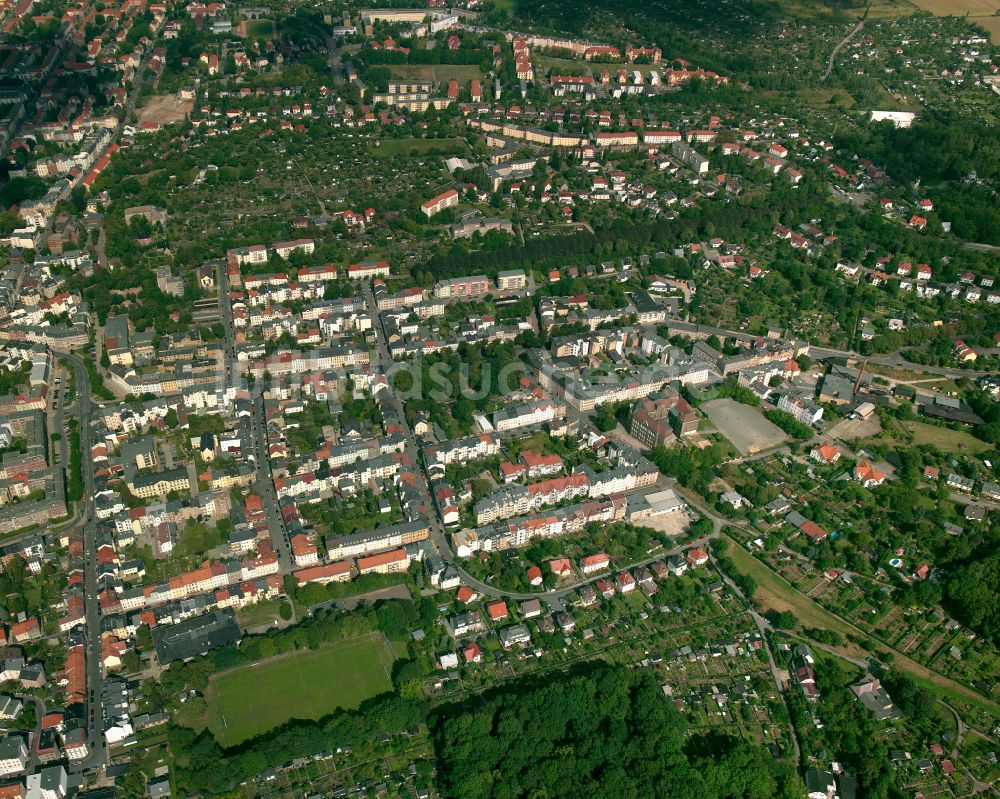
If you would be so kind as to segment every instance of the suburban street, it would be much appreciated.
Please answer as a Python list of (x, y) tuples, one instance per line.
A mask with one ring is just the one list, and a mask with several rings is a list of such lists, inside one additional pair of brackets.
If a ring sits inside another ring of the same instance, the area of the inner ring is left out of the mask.
[(82, 359), (67, 353), (66, 358), (73, 368), (76, 382), (75, 415), (78, 422), (83, 460), (84, 496), (81, 518), (84, 535), (84, 584), (87, 639), (86, 665), (87, 721), (89, 755), (75, 764), (75, 769), (86, 770), (106, 761), (106, 752), (103, 731), (103, 711), (101, 693), (102, 672), (100, 611), (97, 581), (97, 547), (96, 542), (97, 526), (93, 511), (93, 500), (96, 492), (93, 465), (90, 455), (91, 447), (91, 416), (93, 409), (88, 373)]
[[(272, 542), (283, 574), (290, 573), (294, 567), (288, 534), (279, 512), (268, 453), (267, 430), (263, 397), (264, 387), (262, 380), (256, 382), (250, 387), (251, 409), (250, 425), (254, 443), (253, 454), (255, 469), (255, 487), (261, 498)], [(224, 364), (224, 387), (236, 386), (243, 377), (235, 356), (235, 337), (232, 322), (232, 314), (230, 294), (231, 289), (224, 259), (215, 262), (223, 324), (225, 329)]]

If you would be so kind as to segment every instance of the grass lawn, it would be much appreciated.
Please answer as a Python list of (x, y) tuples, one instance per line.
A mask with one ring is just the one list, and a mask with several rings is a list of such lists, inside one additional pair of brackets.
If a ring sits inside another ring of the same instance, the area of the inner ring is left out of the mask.
[(420, 153), (425, 153), (432, 150), (463, 156), (468, 154), (468, 145), (465, 140), (456, 137), (435, 139), (406, 138), (398, 139), (381, 139), (378, 147), (373, 147), (369, 153), (376, 158), (386, 159), (400, 155), (408, 155), (414, 150)]
[(458, 80), (460, 85), (468, 84), (473, 79), (482, 79), (482, 73), (478, 65), (428, 64), (400, 64), (389, 67), (393, 78), (400, 79), (444, 82), (453, 78)]
[(773, 91), (764, 93), (768, 96), (795, 102), (806, 103), (817, 105), (834, 105), (844, 108), (848, 108), (854, 106), (854, 100), (848, 91), (843, 89), (817, 88), (813, 89), (803, 89), (787, 92)]
[(925, 444), (930, 444), (945, 452), (965, 452), (978, 453), (990, 449), (990, 445), (963, 431), (959, 431), (918, 422), (906, 422), (902, 424), (913, 436), (913, 443), (918, 445)]
[(273, 21), (262, 19), (246, 20), (246, 36), (249, 38), (273, 38), (275, 35), (275, 26)]
[(275, 621), (280, 619), (279, 611), (280, 601), (258, 603), (239, 610), (237, 614), (237, 621), (241, 628), (249, 628), (270, 625)]
[(318, 719), (340, 708), (355, 708), (370, 697), (391, 690), (391, 666), (396, 657), (389, 643), (378, 632), (366, 636), (348, 639), (326, 645), (315, 651), (307, 650), (285, 655), (222, 673), (213, 677), (206, 693), (208, 708), (208, 726), (222, 745), (231, 746), (272, 729), (293, 718)]

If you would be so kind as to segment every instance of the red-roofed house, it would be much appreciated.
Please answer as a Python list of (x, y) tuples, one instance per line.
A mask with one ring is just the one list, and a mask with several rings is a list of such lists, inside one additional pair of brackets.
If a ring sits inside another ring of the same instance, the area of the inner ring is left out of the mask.
[(568, 576), (572, 574), (572, 568), (569, 560), (565, 558), (556, 558), (550, 560), (547, 562), (551, 572), (555, 575), (560, 578)]
[(477, 642), (473, 641), (465, 648), (463, 654), (467, 663), (474, 663), (479, 664), (482, 659), (482, 655), (481, 650)]
[(830, 444), (825, 444), (813, 448), (809, 457), (818, 462), (828, 464), (836, 463), (841, 454), (838, 448)]
[(874, 468), (870, 462), (866, 459), (860, 459), (855, 467), (854, 474), (855, 480), (867, 488), (873, 488), (882, 484), (888, 475)]
[(608, 555), (604, 553), (597, 554), (585, 557), (581, 560), (580, 565), (581, 570), (584, 575), (590, 574), (608, 569), (610, 564), (610, 560)]
[(447, 208), (457, 206), (459, 201), (459, 192), (454, 189), (450, 189), (425, 202), (421, 206), (421, 211), (429, 218)]
[(477, 600), (480, 595), (468, 586), (462, 585), (458, 590), (455, 598), (465, 604), (469, 604)]
[(635, 589), (637, 585), (636, 581), (632, 575), (627, 572), (621, 572), (615, 577), (615, 581), (618, 587), (618, 590), (623, 594), (629, 593)]

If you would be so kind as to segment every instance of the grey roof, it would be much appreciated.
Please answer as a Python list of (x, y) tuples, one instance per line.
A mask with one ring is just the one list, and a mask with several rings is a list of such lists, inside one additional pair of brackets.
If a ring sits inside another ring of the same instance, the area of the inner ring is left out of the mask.
[(235, 613), (230, 607), (213, 613), (200, 616), (175, 624), (158, 626), (153, 629), (152, 634), (157, 656), (162, 665), (177, 660), (191, 658), (223, 645), (241, 640), (241, 632), (235, 620)]

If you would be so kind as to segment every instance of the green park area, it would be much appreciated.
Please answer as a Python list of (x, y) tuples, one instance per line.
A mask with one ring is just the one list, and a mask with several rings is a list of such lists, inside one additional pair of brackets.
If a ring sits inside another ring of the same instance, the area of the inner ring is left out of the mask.
[(223, 746), (230, 747), (274, 728), (292, 719), (319, 719), (338, 709), (353, 709), (369, 698), (392, 689), (391, 672), (395, 655), (389, 642), (378, 632), (326, 644), (315, 650), (302, 650), (224, 672), (213, 677), (206, 692), (208, 726)]

